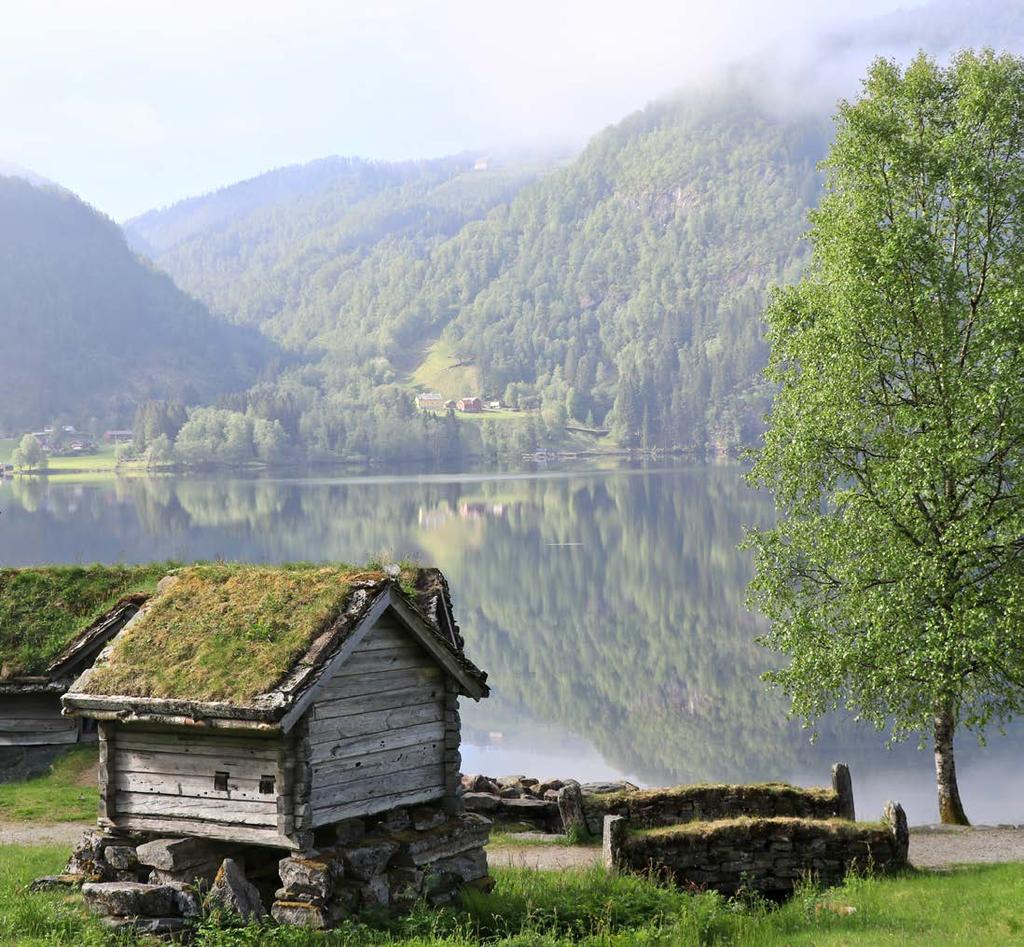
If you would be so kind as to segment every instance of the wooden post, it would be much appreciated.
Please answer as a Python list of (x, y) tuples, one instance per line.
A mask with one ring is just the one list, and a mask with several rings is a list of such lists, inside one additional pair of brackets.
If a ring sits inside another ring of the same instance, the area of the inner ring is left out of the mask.
[(116, 803), (115, 752), (116, 724), (110, 721), (98, 721), (99, 745), (98, 778), (100, 797), (99, 816), (113, 823), (116, 818)]
[(848, 765), (842, 762), (838, 762), (833, 765), (831, 774), (832, 780), (832, 786), (837, 796), (836, 817), (855, 821), (855, 815), (854, 798), (852, 786), (852, 779)]

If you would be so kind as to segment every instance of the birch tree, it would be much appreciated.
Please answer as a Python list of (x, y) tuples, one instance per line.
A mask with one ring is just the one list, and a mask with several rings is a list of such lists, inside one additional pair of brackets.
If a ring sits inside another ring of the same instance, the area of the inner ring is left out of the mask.
[(960, 53), (945, 67), (922, 55), (904, 69), (887, 60), (875, 61), (856, 100), (839, 104), (835, 141), (825, 162), (826, 192), (811, 220), (812, 266), (798, 285), (775, 292), (766, 312), (771, 352), (768, 376), (779, 388), (750, 480), (774, 491), (780, 519), (774, 528), (749, 534), (757, 565), (750, 596), (771, 622), (763, 643), (789, 659), (767, 677), (791, 697), (793, 712), (809, 722), (840, 706), (902, 740), (916, 732), (933, 744), (941, 821), (968, 824), (955, 776), (954, 735), (967, 728), (978, 735), (1020, 713), (1024, 691), (1024, 504), (1021, 489), (1024, 431), (1024, 60), (987, 51)]

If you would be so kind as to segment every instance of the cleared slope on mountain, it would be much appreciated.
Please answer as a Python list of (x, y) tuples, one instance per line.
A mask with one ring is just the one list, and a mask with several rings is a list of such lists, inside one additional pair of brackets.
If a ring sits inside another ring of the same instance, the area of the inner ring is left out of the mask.
[(0, 179), (0, 429), (36, 426), (60, 416), (81, 423), (94, 419), (102, 425), (130, 426), (137, 403), (152, 397), (206, 402), (221, 392), (251, 385), (273, 348), (256, 333), (224, 323), (175, 287), (172, 281), (133, 254), (116, 225), (65, 190), (33, 186), (18, 178)]

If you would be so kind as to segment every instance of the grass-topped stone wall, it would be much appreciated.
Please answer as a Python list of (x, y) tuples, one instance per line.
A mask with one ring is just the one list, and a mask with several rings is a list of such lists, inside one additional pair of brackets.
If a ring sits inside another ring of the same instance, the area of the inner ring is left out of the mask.
[(582, 795), (582, 807), (589, 832), (600, 835), (606, 817), (610, 815), (627, 817), (631, 828), (655, 828), (699, 821), (711, 821), (744, 817), (763, 819), (782, 817), (815, 820), (855, 818), (852, 785), (847, 766), (838, 762), (832, 769), (832, 787), (804, 788), (781, 783), (739, 785), (723, 784), (700, 784), (645, 790)]
[(889, 872), (906, 866), (910, 838), (905, 813), (899, 804), (888, 803), (881, 822), (860, 823), (842, 819), (813, 819), (790, 817), (742, 817), (711, 821), (695, 821), (673, 826), (639, 829), (622, 816), (612, 815), (605, 817), (603, 841), (605, 862), (610, 869), (652, 874), (685, 887), (716, 890), (728, 896), (747, 890), (775, 898), (788, 896), (801, 879), (811, 879), (824, 886), (839, 885), (851, 869)]

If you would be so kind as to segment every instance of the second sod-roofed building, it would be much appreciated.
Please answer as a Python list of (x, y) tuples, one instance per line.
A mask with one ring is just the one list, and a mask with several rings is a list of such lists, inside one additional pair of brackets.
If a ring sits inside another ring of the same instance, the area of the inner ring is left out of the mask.
[(91, 720), (77, 720), (61, 715), (60, 697), (118, 631), (137, 613), (168, 569), (166, 564), (141, 566), (61, 566), (0, 570), (0, 779), (29, 776), (46, 765), (61, 748), (96, 738)]
[(270, 567), (217, 564), (177, 569), (64, 696), (65, 713), (98, 720), (100, 733), (101, 826), (137, 834), (190, 836), (308, 851), (317, 831), (346, 820), (429, 802), (441, 802), (453, 812), (459, 808), (459, 696), (487, 697), (486, 675), (466, 659), (443, 575), (434, 569), (379, 570), (332, 567)]

